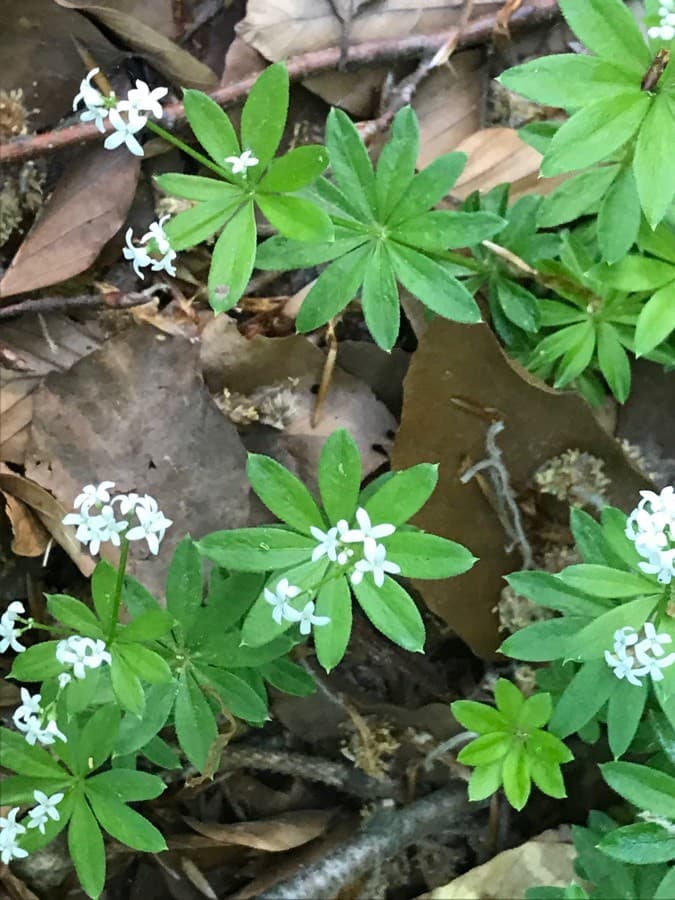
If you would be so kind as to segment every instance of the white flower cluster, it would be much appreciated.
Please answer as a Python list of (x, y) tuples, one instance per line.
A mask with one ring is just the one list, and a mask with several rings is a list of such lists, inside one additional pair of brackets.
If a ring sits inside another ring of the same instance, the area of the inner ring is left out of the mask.
[(648, 561), (639, 564), (640, 569), (647, 574), (655, 574), (660, 583), (669, 584), (675, 576), (675, 489), (671, 486), (667, 486), (658, 494), (651, 491), (641, 491), (642, 500), (628, 518), (625, 534), (634, 543), (637, 552)]
[(251, 150), (248, 149), (243, 151), (240, 156), (231, 156), (226, 158), (224, 162), (231, 166), (232, 172), (234, 174), (245, 174), (248, 168), (257, 166), (259, 163), (259, 159), (254, 156)]
[(658, 12), (660, 19), (660, 25), (648, 28), (648, 36), (653, 39), (659, 39), (665, 41), (671, 41), (675, 36), (675, 0), (662, 0)]
[(8, 606), (5, 612), (0, 617), (0, 653), (5, 653), (9, 647), (16, 652), (21, 653), (26, 649), (18, 640), (25, 628), (21, 628), (17, 627), (16, 621), (25, 611), (24, 605), (18, 601), (13, 601)]
[[(84, 679), (87, 674), (87, 669), (96, 669), (104, 663), (110, 664), (112, 659), (103, 640), (74, 635), (58, 642), (56, 649), (56, 658), (62, 665), (72, 667), (72, 675), (78, 679)], [(59, 677), (59, 687), (64, 687), (72, 680), (69, 672), (62, 672)]]
[[(156, 555), (167, 528), (173, 523), (159, 509), (156, 500), (149, 495), (141, 496), (135, 493), (117, 495), (111, 499), (110, 491), (114, 486), (114, 482), (105, 481), (98, 485), (86, 485), (74, 501), (74, 507), (80, 512), (67, 514), (63, 520), (64, 524), (77, 526), (76, 536), (79, 541), (89, 545), (89, 551), (93, 556), (99, 552), (101, 544), (108, 541), (115, 546), (120, 546), (122, 537), (127, 541), (146, 540), (151, 553)], [(134, 523), (123, 517), (134, 517)]]
[[(176, 276), (176, 270), (173, 262), (178, 254), (171, 247), (171, 245), (162, 225), (171, 217), (167, 214), (151, 224), (148, 231), (140, 238), (140, 245), (133, 245), (133, 229), (129, 227), (125, 235), (126, 245), (122, 252), (126, 259), (132, 262), (133, 269), (139, 277), (144, 278), (142, 268), (151, 266), (152, 271), (165, 271), (172, 276)], [(150, 255), (153, 252), (161, 257), (158, 259)]]
[(614, 654), (607, 650), (604, 652), (606, 662), (612, 669), (617, 678), (621, 679), (625, 678), (631, 685), (642, 686), (640, 678), (651, 675), (653, 681), (661, 681), (664, 677), (662, 670), (675, 663), (675, 653), (666, 654), (663, 645), (672, 643), (672, 637), (666, 633), (657, 633), (651, 621), (643, 625), (643, 636), (631, 626), (626, 626), (614, 633)]
[(400, 573), (400, 568), (397, 564), (386, 559), (386, 547), (377, 543), (378, 539), (390, 536), (396, 531), (395, 526), (387, 523), (373, 525), (366, 510), (358, 507), (356, 514), (358, 528), (350, 529), (349, 524), (343, 519), (325, 533), (315, 527), (311, 527), (311, 533), (319, 543), (313, 552), (312, 560), (316, 561), (324, 556), (340, 565), (346, 565), (354, 554), (354, 549), (348, 545), (363, 544), (363, 558), (356, 562), (350, 576), (353, 584), (358, 585), (366, 573), (371, 572), (376, 586), (381, 587), (384, 582), (385, 573), (394, 574)]
[(125, 100), (118, 101), (114, 94), (104, 95), (92, 84), (92, 79), (100, 72), (99, 68), (93, 68), (81, 82), (80, 89), (73, 102), (73, 111), (82, 103), (85, 109), (80, 113), (80, 120), (86, 122), (93, 121), (97, 129), (103, 134), (106, 130), (104, 122), (108, 120), (114, 131), (105, 138), (104, 145), (105, 149), (114, 149), (124, 144), (133, 155), (144, 156), (143, 149), (135, 135), (147, 124), (149, 114), (159, 119), (164, 115), (160, 101), (168, 94), (168, 88), (160, 87), (153, 90), (142, 80), (136, 80), (136, 87), (129, 91)]
[(284, 620), (289, 622), (298, 623), (301, 634), (309, 636), (312, 626), (324, 626), (330, 622), (330, 618), (325, 616), (314, 616), (315, 605), (313, 601), (309, 601), (301, 611), (296, 610), (288, 601), (294, 599), (302, 593), (302, 589), (289, 583), (288, 579), (283, 578), (277, 584), (274, 590), (264, 589), (265, 600), (273, 606), (272, 617), (277, 624), (281, 624)]
[(60, 730), (54, 720), (49, 720), (44, 728), (42, 724), (45, 714), (41, 707), (41, 695), (37, 694), (32, 696), (28, 690), (21, 688), (21, 703), (13, 713), (13, 721), (18, 731), (22, 732), (28, 744), (32, 746), (38, 743), (44, 745), (53, 745), (57, 738), (66, 743), (66, 738)]
[[(15, 859), (28, 857), (28, 852), (19, 845), (18, 839), (20, 835), (26, 833), (26, 827), (21, 823), (16, 821), (16, 817), (20, 810), (20, 807), (13, 807), (5, 818), (0, 816), (0, 859), (5, 866)], [(28, 812), (28, 828), (37, 828), (41, 834), (45, 834), (45, 827), (49, 819), (59, 822), (60, 814), (57, 807), (64, 797), (64, 793), (55, 793), (51, 797), (38, 790), (34, 790), (33, 795), (37, 805)]]

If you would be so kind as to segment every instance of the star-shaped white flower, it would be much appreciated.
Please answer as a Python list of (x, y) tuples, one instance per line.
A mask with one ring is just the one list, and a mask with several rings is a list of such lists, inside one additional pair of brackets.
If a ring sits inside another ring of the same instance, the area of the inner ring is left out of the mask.
[(273, 606), (272, 617), (275, 622), (280, 625), (284, 620), (291, 621), (298, 621), (292, 616), (299, 615), (295, 609), (288, 602), (289, 599), (293, 599), (302, 593), (301, 588), (290, 584), (288, 579), (284, 578), (279, 581), (274, 589), (264, 588), (264, 594), (265, 600)]
[(48, 796), (40, 790), (34, 790), (34, 798), (37, 804), (33, 809), (29, 810), (28, 814), (30, 821), (27, 828), (38, 828), (41, 834), (45, 834), (45, 826), (50, 818), (57, 822), (60, 818), (60, 814), (57, 807), (64, 797), (64, 793), (58, 793)]
[(2, 616), (3, 619), (8, 622), (14, 622), (17, 618), (25, 613), (25, 606), (19, 601), (11, 601)]
[(607, 665), (611, 667), (615, 676), (619, 679), (625, 678), (631, 684), (641, 687), (642, 683), (637, 676), (642, 675), (647, 673), (641, 670), (633, 670), (635, 661), (634, 657), (626, 655), (614, 655), (605, 649), (604, 654)]
[(128, 110), (124, 119), (118, 109), (114, 108), (109, 111), (109, 121), (115, 130), (107, 136), (104, 142), (104, 148), (111, 150), (124, 144), (132, 154), (141, 157), (145, 154), (135, 135), (147, 124), (147, 117), (132, 109)]
[(162, 118), (163, 110), (160, 102), (168, 93), (168, 87), (159, 87), (151, 90), (146, 82), (140, 80), (136, 80), (136, 87), (129, 90), (126, 100), (120, 103), (118, 108), (140, 112), (147, 112), (152, 113), (158, 119)]
[(361, 583), (365, 574), (371, 571), (376, 587), (383, 587), (385, 574), (400, 574), (400, 565), (386, 559), (386, 548), (381, 544), (377, 544), (373, 541), (366, 541), (364, 545), (364, 559), (358, 561), (355, 565), (355, 569), (351, 576), (352, 584), (357, 585)]
[(312, 561), (316, 561), (325, 556), (331, 561), (335, 562), (337, 560), (339, 540), (337, 527), (331, 527), (328, 531), (324, 532), (312, 525), (310, 529), (312, 535), (318, 542), (312, 554)]
[(309, 601), (305, 606), (301, 612), (290, 606), (285, 615), (286, 619), (299, 624), (300, 633), (305, 636), (309, 635), (313, 626), (321, 627), (327, 625), (330, 621), (330, 617), (324, 616), (314, 616), (315, 605), (313, 601)]
[(60, 739), (62, 742), (66, 743), (68, 738), (60, 731), (55, 720), (50, 720), (40, 734), (38, 740), (44, 745), (51, 745), (55, 743), (56, 738)]
[(110, 502), (110, 491), (116, 484), (111, 481), (104, 481), (97, 485), (91, 484), (83, 486), (81, 493), (75, 498), (73, 506), (76, 510), (82, 507), (87, 509), (96, 504), (106, 504)]
[(630, 626), (625, 626), (614, 633), (614, 649), (616, 653), (625, 653), (626, 648), (636, 644), (639, 636), (637, 631)]
[(105, 663), (110, 664), (112, 660), (103, 640), (75, 635), (58, 642), (56, 649), (56, 659), (64, 665), (72, 666), (74, 676), (78, 679), (85, 679), (88, 668), (95, 669)]
[(644, 625), (645, 638), (638, 643), (635, 648), (635, 654), (637, 659), (641, 664), (647, 665), (650, 653), (657, 657), (663, 657), (665, 653), (663, 645), (672, 643), (672, 637), (666, 633), (657, 633), (654, 624), (648, 621)]
[(21, 723), (31, 716), (35, 715), (40, 716), (42, 712), (40, 704), (42, 695), (38, 694), (32, 696), (28, 690), (22, 687), (21, 690), (21, 703), (16, 709), (13, 715), (13, 719), (14, 723), (19, 730), (22, 730)]
[(23, 652), (26, 648), (18, 641), (22, 631), (15, 626), (15, 618), (5, 613), (0, 618), (0, 654), (6, 652), (9, 647), (17, 653)]
[(648, 562), (639, 562), (639, 568), (646, 574), (656, 575), (659, 583), (668, 585), (675, 577), (675, 547), (668, 550), (655, 551), (651, 554)]
[(79, 92), (75, 97), (73, 101), (73, 110), (75, 110), (81, 101), (85, 108), (80, 114), (80, 120), (84, 122), (91, 121), (95, 123), (97, 129), (102, 133), (105, 131), (104, 122), (109, 113), (109, 109), (106, 105), (106, 99), (97, 88), (92, 85), (91, 81), (95, 75), (99, 73), (99, 68), (93, 68), (81, 82)]
[(231, 156), (226, 158), (224, 162), (231, 165), (233, 175), (236, 174), (246, 173), (248, 168), (257, 166), (259, 163), (259, 159), (254, 156), (251, 150), (244, 150), (240, 156)]
[(396, 529), (394, 525), (385, 523), (374, 525), (371, 522), (370, 516), (364, 508), (359, 507), (356, 511), (356, 518), (359, 528), (348, 530), (342, 535), (342, 541), (346, 543), (364, 543), (364, 553), (368, 545), (373, 553), (377, 540), (393, 535)]
[(141, 237), (141, 243), (146, 244), (154, 239), (157, 248), (160, 253), (165, 253), (171, 249), (169, 240), (165, 232), (163, 225), (170, 218), (169, 214), (163, 216), (157, 221), (150, 224), (147, 232)]
[(130, 226), (125, 233), (126, 246), (122, 249), (124, 258), (132, 262), (133, 268), (137, 276), (144, 280), (144, 274), (141, 269), (152, 264), (153, 261), (149, 254), (147, 247), (134, 245), (133, 240), (133, 230)]
[(28, 852), (19, 846), (16, 838), (21, 834), (25, 833), (26, 829), (21, 823), (16, 822), (16, 815), (20, 812), (20, 807), (13, 807), (5, 818), (0, 816), (0, 859), (3, 864), (8, 865), (12, 859), (24, 858), (28, 856)]
[(146, 540), (148, 547), (153, 555), (157, 555), (159, 547), (167, 528), (173, 524), (172, 520), (167, 519), (159, 508), (156, 500), (148, 494), (136, 502), (134, 512), (138, 524), (129, 529), (125, 535), (128, 541), (141, 540)]

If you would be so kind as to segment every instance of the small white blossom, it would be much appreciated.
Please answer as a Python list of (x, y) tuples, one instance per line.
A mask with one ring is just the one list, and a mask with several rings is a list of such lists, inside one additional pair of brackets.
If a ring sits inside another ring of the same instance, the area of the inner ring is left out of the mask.
[(311, 526), (310, 530), (313, 537), (319, 542), (312, 553), (312, 561), (316, 561), (324, 556), (334, 563), (337, 559), (339, 542), (337, 527), (332, 527), (325, 533), (315, 526)]
[(675, 576), (675, 548), (670, 549), (650, 554), (649, 562), (639, 562), (639, 568), (646, 574), (656, 575), (659, 583), (668, 585)]
[(55, 720), (50, 720), (44, 728), (41, 719), (35, 715), (31, 715), (24, 719), (15, 721), (18, 730), (22, 732), (28, 744), (32, 746), (38, 743), (45, 745), (51, 745), (55, 743), (56, 737), (66, 743), (66, 736), (59, 730)]
[(25, 613), (25, 606), (19, 601), (11, 601), (4, 613), (2, 617), (7, 622), (14, 622), (17, 618)]
[(273, 606), (272, 617), (277, 624), (281, 624), (284, 620), (291, 621), (298, 621), (292, 617), (299, 614), (288, 602), (289, 599), (293, 599), (302, 593), (301, 588), (289, 584), (288, 579), (283, 578), (277, 584), (274, 590), (264, 588), (264, 596), (267, 602)]
[(107, 136), (104, 142), (104, 148), (111, 150), (124, 144), (132, 154), (140, 157), (144, 155), (143, 148), (135, 136), (147, 124), (147, 117), (132, 109), (127, 110), (124, 118), (116, 107), (109, 111), (109, 121), (115, 130)]
[(132, 541), (145, 539), (152, 554), (156, 555), (159, 551), (159, 547), (167, 528), (174, 524), (159, 509), (156, 500), (149, 495), (145, 495), (136, 502), (134, 513), (138, 524), (130, 528), (126, 534), (127, 540)]
[(120, 534), (128, 527), (128, 521), (116, 519), (113, 505), (107, 505), (91, 513), (91, 507), (82, 507), (79, 513), (69, 513), (62, 520), (64, 524), (77, 526), (76, 537), (80, 542), (89, 545), (89, 552), (93, 555), (98, 554), (101, 544), (109, 541), (115, 546), (120, 546)]
[(114, 498), (113, 502), (119, 502), (120, 511), (121, 515), (126, 515), (133, 511), (141, 498), (139, 494), (132, 492), (128, 494), (119, 495)]
[(641, 491), (641, 500), (627, 520), (625, 534), (634, 544), (637, 551), (646, 561), (639, 563), (639, 568), (648, 575), (656, 575), (658, 582), (669, 585), (675, 576), (675, 489), (671, 486), (667, 486), (659, 493), (648, 491)]
[(614, 646), (615, 652), (620, 652), (620, 649), (624, 650), (628, 647), (632, 646), (636, 644), (639, 636), (637, 631), (630, 626), (625, 626), (614, 633)]
[(60, 739), (62, 742), (66, 743), (68, 738), (60, 731), (55, 720), (50, 720), (42, 731), (42, 732), (38, 739), (43, 745), (51, 745), (55, 743), (56, 738)]
[(149, 241), (154, 240), (160, 253), (165, 253), (170, 250), (170, 243), (164, 230), (163, 225), (171, 216), (167, 214), (160, 218), (157, 222), (153, 222), (149, 227), (148, 232), (140, 238), (142, 244), (148, 243)]
[[(153, 271), (165, 270), (170, 276), (175, 276), (176, 270), (173, 262), (178, 254), (171, 248), (169, 240), (162, 225), (171, 216), (165, 215), (157, 222), (151, 224), (148, 231), (140, 240), (140, 246), (133, 245), (133, 231), (130, 227), (126, 233), (126, 247), (122, 249), (124, 257), (132, 262), (134, 270), (139, 277), (144, 278), (144, 274), (139, 270), (150, 265)], [(155, 258), (151, 255), (156, 250), (160, 255), (160, 259)]]
[(357, 585), (361, 583), (365, 574), (371, 571), (376, 587), (383, 587), (385, 574), (399, 574), (401, 570), (397, 564), (386, 559), (386, 549), (384, 545), (369, 541), (364, 544), (364, 559), (358, 561), (355, 565), (355, 569), (351, 576), (352, 584)]
[(60, 688), (62, 689), (68, 685), (72, 680), (72, 676), (66, 672), (61, 672), (58, 677), (58, 683)]
[(37, 694), (32, 696), (28, 690), (22, 687), (21, 690), (21, 703), (16, 709), (13, 715), (13, 719), (14, 723), (19, 730), (23, 730), (21, 726), (22, 722), (32, 716), (41, 716), (41, 695)]
[(59, 821), (60, 815), (57, 807), (64, 797), (64, 793), (56, 793), (49, 797), (41, 791), (35, 789), (34, 794), (34, 798), (37, 804), (33, 809), (29, 810), (28, 815), (31, 821), (28, 824), (28, 828), (38, 828), (41, 834), (45, 834), (45, 826), (48, 822), (48, 820)]
[(372, 524), (369, 515), (365, 509), (360, 507), (356, 512), (356, 518), (359, 528), (346, 531), (342, 536), (342, 540), (346, 543), (364, 543), (364, 550), (369, 546), (373, 552), (377, 540), (393, 535), (396, 529), (394, 525), (386, 523), (375, 525)]
[(15, 618), (5, 613), (0, 618), (0, 654), (6, 652), (9, 647), (17, 653), (23, 652), (26, 648), (18, 640), (22, 632), (15, 626)]
[(259, 159), (254, 156), (251, 150), (244, 150), (240, 156), (231, 156), (226, 158), (224, 162), (231, 165), (233, 175), (236, 174), (246, 173), (248, 168), (257, 166), (259, 163)]
[(72, 666), (74, 678), (83, 679), (87, 676), (87, 669), (96, 669), (104, 663), (110, 664), (112, 660), (103, 640), (75, 635), (58, 642), (56, 649), (56, 658), (62, 665)]
[(666, 654), (663, 645), (672, 644), (672, 637), (666, 633), (657, 633), (653, 622), (646, 622), (642, 629), (642, 634), (630, 626), (626, 626), (614, 633), (614, 654), (607, 650), (604, 653), (606, 662), (613, 670), (617, 678), (624, 678), (633, 685), (642, 686), (641, 677), (650, 676), (656, 681), (661, 681), (664, 677), (662, 670), (675, 663), (675, 653)]
[(104, 481), (97, 485), (91, 484), (83, 486), (81, 493), (75, 498), (73, 506), (76, 510), (82, 507), (86, 509), (95, 504), (106, 504), (110, 502), (110, 490), (115, 487), (115, 483), (111, 481)]
[(301, 612), (292, 607), (288, 608), (285, 614), (286, 619), (299, 624), (300, 633), (305, 636), (309, 635), (313, 626), (320, 627), (326, 625), (330, 622), (330, 617), (324, 616), (314, 616), (315, 605), (313, 601), (309, 601), (305, 606)]
[(19, 835), (25, 833), (26, 829), (21, 823), (16, 822), (16, 817), (20, 810), (20, 807), (13, 807), (5, 818), (0, 815), (0, 859), (3, 864), (7, 865), (14, 859), (24, 858), (28, 856), (28, 853), (18, 845), (17, 838)]
[(80, 114), (80, 120), (84, 122), (93, 121), (99, 132), (104, 133), (105, 129), (104, 122), (109, 113), (109, 108), (106, 104), (106, 97), (95, 87), (91, 83), (92, 78), (100, 72), (99, 68), (93, 68), (81, 82), (79, 92), (73, 100), (73, 111), (82, 102), (85, 108)]
[(349, 560), (353, 557), (354, 551), (350, 548), (340, 551), (337, 555), (337, 563), (340, 565), (346, 565)]
[(138, 113), (143, 113), (147, 112), (159, 119), (163, 117), (163, 110), (160, 102), (168, 93), (168, 88), (164, 87), (159, 87), (151, 90), (146, 82), (140, 80), (136, 80), (136, 87), (129, 90), (125, 101), (120, 102), (118, 108), (122, 110), (131, 110)]
[(615, 675), (619, 680), (625, 678), (629, 683), (641, 687), (642, 683), (636, 675), (647, 673), (633, 671), (635, 660), (634, 656), (622, 655), (618, 654), (615, 656), (605, 649), (604, 654), (607, 664), (612, 668)]
[(149, 254), (148, 249), (143, 246), (137, 246), (133, 244), (133, 230), (130, 226), (126, 232), (125, 237), (126, 245), (123, 249), (123, 254), (124, 258), (132, 262), (133, 268), (137, 276), (144, 279), (144, 274), (141, 269), (151, 265), (153, 261)]
[(657, 634), (655, 627), (652, 622), (646, 622), (644, 628), (645, 638), (635, 645), (635, 655), (639, 662), (646, 666), (649, 653), (651, 653), (656, 657), (663, 657), (665, 653), (662, 645), (672, 643), (672, 637), (666, 633)]

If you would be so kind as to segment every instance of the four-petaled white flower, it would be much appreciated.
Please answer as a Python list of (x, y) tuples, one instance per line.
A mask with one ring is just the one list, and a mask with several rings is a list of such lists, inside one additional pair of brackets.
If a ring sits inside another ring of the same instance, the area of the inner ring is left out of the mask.
[(618, 654), (615, 656), (605, 649), (604, 654), (606, 662), (613, 670), (616, 677), (620, 679), (626, 678), (628, 682), (636, 686), (643, 685), (638, 676), (642, 674), (647, 674), (639, 670), (635, 671), (633, 669), (636, 659), (632, 656)]
[(57, 807), (64, 797), (64, 793), (58, 793), (48, 796), (40, 790), (34, 790), (34, 798), (37, 804), (33, 809), (29, 810), (28, 815), (31, 821), (28, 824), (28, 828), (38, 828), (41, 834), (45, 834), (45, 826), (48, 822), (48, 820), (59, 821), (60, 815)]
[(657, 634), (655, 627), (652, 622), (646, 622), (643, 627), (645, 635), (645, 638), (635, 645), (635, 655), (638, 661), (643, 665), (647, 665), (649, 660), (649, 654), (651, 653), (656, 657), (663, 657), (665, 653), (662, 645), (672, 643), (672, 637), (666, 633)]
[(126, 232), (125, 237), (126, 245), (123, 249), (123, 254), (124, 258), (132, 262), (133, 269), (137, 276), (144, 280), (144, 274), (141, 269), (152, 264), (153, 261), (149, 254), (147, 247), (134, 245), (133, 242), (133, 230), (130, 226)]
[(670, 584), (675, 577), (675, 489), (671, 486), (667, 486), (658, 493), (651, 491), (641, 491), (641, 500), (627, 520), (625, 534), (634, 544), (637, 551), (647, 562), (639, 562), (639, 568), (646, 574), (655, 575), (661, 584)]
[(151, 223), (146, 234), (142, 236), (141, 241), (142, 244), (148, 243), (149, 241), (154, 240), (160, 253), (165, 253), (171, 249), (169, 241), (163, 227), (164, 223), (171, 217), (168, 213), (155, 222)]
[(651, 574), (656, 575), (659, 583), (664, 584), (670, 584), (675, 576), (675, 547), (650, 554), (648, 562), (639, 562), (639, 568), (646, 574)]
[(259, 163), (259, 159), (254, 156), (251, 150), (246, 149), (242, 152), (240, 156), (231, 156), (226, 158), (224, 162), (231, 165), (233, 175), (236, 174), (246, 173), (248, 168), (257, 166)]
[(61, 664), (71, 666), (73, 670), (73, 675), (78, 679), (85, 679), (88, 669), (96, 669), (104, 663), (110, 664), (112, 660), (103, 640), (75, 635), (58, 642), (56, 649), (56, 658)]
[(384, 545), (377, 544), (373, 541), (365, 541), (364, 546), (364, 559), (358, 561), (351, 576), (352, 584), (357, 585), (361, 583), (365, 574), (371, 571), (376, 587), (383, 587), (385, 574), (399, 574), (401, 570), (398, 564), (386, 559), (386, 549)]
[(28, 852), (19, 846), (17, 839), (18, 836), (26, 832), (26, 828), (20, 823), (16, 822), (16, 817), (20, 810), (19, 806), (11, 809), (6, 817), (0, 816), (0, 859), (3, 864), (7, 865), (14, 859), (24, 858), (28, 856)]
[(80, 542), (89, 545), (89, 552), (95, 556), (99, 551), (102, 543), (109, 541), (115, 546), (120, 546), (120, 534), (128, 527), (128, 520), (117, 520), (112, 505), (105, 505), (99, 510), (91, 511), (91, 506), (82, 506), (80, 512), (67, 514), (62, 520), (64, 524), (77, 526), (76, 537)]
[(16, 726), (19, 730), (23, 730), (20, 723), (32, 716), (41, 716), (41, 695), (37, 694), (32, 696), (28, 690), (22, 687), (21, 690), (21, 703), (14, 712), (13, 716), (13, 720)]
[(640, 633), (631, 626), (625, 626), (614, 633), (614, 652), (604, 651), (605, 660), (619, 679), (625, 678), (632, 685), (641, 686), (640, 678), (650, 675), (654, 681), (660, 681), (664, 678), (662, 670), (672, 665), (675, 661), (675, 653), (665, 654), (664, 646), (672, 643), (672, 636), (666, 632), (658, 633), (653, 622), (645, 622)]
[[(17, 639), (21, 636), (22, 629), (16, 627), (16, 620), (18, 613), (14, 614), (11, 609), (14, 604), (10, 604), (9, 608), (0, 618), (0, 653), (5, 653), (9, 647), (17, 653), (23, 652), (26, 648)], [(23, 605), (15, 601), (20, 606), (23, 612)]]
[(391, 536), (396, 530), (394, 525), (385, 523), (374, 525), (371, 522), (370, 516), (364, 508), (359, 507), (356, 511), (356, 518), (359, 528), (345, 531), (342, 537), (342, 541), (346, 543), (364, 543), (364, 555), (370, 547), (371, 555), (374, 550), (377, 540)]
[(36, 715), (32, 715), (27, 718), (20, 720), (15, 720), (15, 724), (18, 730), (22, 732), (28, 744), (32, 746), (38, 743), (45, 745), (53, 745), (57, 737), (64, 742), (68, 740), (58, 728), (57, 724), (54, 720), (50, 720), (44, 728), (40, 718)]
[(100, 72), (99, 68), (93, 68), (81, 82), (79, 92), (73, 100), (73, 111), (82, 102), (85, 108), (80, 114), (80, 120), (84, 122), (93, 121), (99, 132), (104, 133), (105, 129), (104, 122), (109, 113), (109, 108), (106, 104), (106, 98), (91, 82), (92, 78)]
[(312, 553), (312, 561), (316, 561), (324, 556), (333, 562), (337, 561), (339, 542), (338, 531), (338, 527), (331, 527), (326, 533), (314, 526), (310, 526), (311, 535), (319, 542)]
[(309, 635), (313, 626), (321, 627), (330, 623), (330, 617), (314, 615), (315, 605), (313, 601), (309, 601), (301, 612), (289, 606), (285, 614), (286, 619), (299, 624), (300, 633), (305, 636)]
[(143, 148), (135, 136), (146, 124), (147, 118), (133, 109), (126, 110), (124, 118), (117, 108), (112, 108), (109, 113), (109, 121), (115, 130), (105, 138), (104, 145), (105, 149), (114, 149), (124, 144), (132, 154), (142, 157), (144, 153)]
[(159, 119), (163, 117), (163, 110), (160, 102), (168, 93), (168, 88), (164, 87), (159, 87), (151, 90), (146, 82), (140, 80), (136, 80), (136, 87), (129, 90), (127, 96), (126, 100), (120, 102), (118, 108), (125, 110), (132, 110), (139, 113), (143, 113), (147, 112)]
[(620, 652), (620, 648), (624, 650), (636, 644), (638, 640), (638, 632), (630, 626), (625, 626), (614, 633), (614, 646), (615, 652)]
[(156, 500), (149, 495), (144, 496), (137, 501), (134, 511), (138, 524), (129, 529), (126, 535), (127, 540), (146, 540), (151, 553), (155, 555), (159, 552), (159, 547), (167, 528), (174, 524), (159, 509)]
[(288, 602), (289, 599), (293, 599), (302, 593), (301, 588), (290, 584), (287, 578), (282, 578), (277, 584), (274, 590), (267, 588), (264, 589), (264, 596), (267, 602), (273, 606), (272, 617), (275, 622), (280, 625), (284, 620), (291, 621), (297, 621), (297, 618), (291, 618), (299, 614)]
[(86, 509), (95, 504), (106, 504), (110, 502), (110, 490), (116, 485), (111, 481), (104, 481), (97, 485), (93, 484), (84, 485), (81, 492), (75, 499), (73, 505), (76, 510), (82, 507)]
[[(139, 277), (144, 278), (144, 274), (141, 269), (148, 266), (154, 271), (165, 271), (172, 276), (176, 276), (176, 270), (173, 264), (177, 254), (171, 247), (163, 225), (171, 216), (165, 215), (156, 222), (150, 224), (148, 232), (141, 237), (139, 246), (133, 244), (133, 228), (128, 228), (125, 236), (126, 244), (123, 253), (125, 259), (132, 261), (133, 269)], [(156, 258), (152, 253), (159, 253), (161, 258)]]

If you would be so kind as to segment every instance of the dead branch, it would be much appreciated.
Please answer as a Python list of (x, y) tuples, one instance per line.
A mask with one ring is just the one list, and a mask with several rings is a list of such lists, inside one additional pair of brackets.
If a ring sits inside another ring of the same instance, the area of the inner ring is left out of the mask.
[(301, 867), (296, 875), (258, 896), (260, 900), (320, 900), (334, 897), (347, 885), (352, 883), (362, 875), (432, 833), (455, 828), (466, 834), (468, 813), (465, 784), (459, 783), (450, 785), (400, 809), (383, 806), (371, 819), (365, 827), (350, 840), (312, 865)]
[(0, 308), (0, 320), (8, 319), (21, 314), (39, 314), (56, 311), (65, 312), (77, 309), (92, 309), (106, 307), (113, 309), (126, 309), (152, 302), (154, 293), (157, 293), (158, 288), (165, 289), (163, 285), (154, 287), (152, 291), (122, 293), (113, 291), (100, 294), (89, 294), (85, 295), (48, 297), (29, 299), (8, 305)]
[[(457, 36), (456, 29), (431, 35), (414, 35), (401, 38), (369, 41), (354, 45), (348, 49), (346, 64), (348, 68), (372, 65), (403, 59), (435, 54)], [(93, 124), (77, 123), (54, 131), (18, 138), (0, 147), (0, 163), (18, 162), (43, 156), (67, 147), (99, 140), (101, 135)], [(297, 80), (336, 68), (340, 62), (342, 50), (339, 46), (316, 50), (290, 58), (287, 63), (290, 79)], [(557, 0), (527, 0), (510, 18), (510, 28), (515, 29), (536, 25), (550, 20), (557, 15)], [(467, 24), (458, 37), (456, 47), (460, 49), (479, 44), (491, 38), (497, 17), (492, 14), (478, 17)], [(242, 101), (248, 94), (257, 76), (252, 76), (214, 90), (210, 95), (220, 106), (229, 107)], [(183, 103), (176, 102), (165, 107), (164, 126), (171, 130), (185, 118)]]

